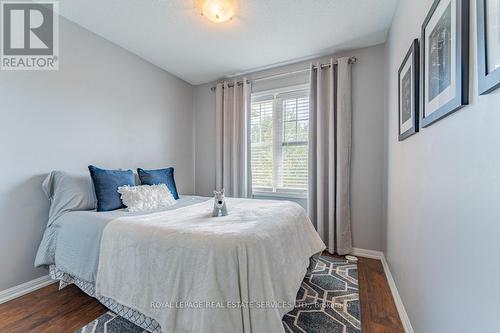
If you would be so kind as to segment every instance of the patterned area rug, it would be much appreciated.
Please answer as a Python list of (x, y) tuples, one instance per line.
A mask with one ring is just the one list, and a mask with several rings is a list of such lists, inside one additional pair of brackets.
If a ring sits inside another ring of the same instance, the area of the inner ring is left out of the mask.
[[(361, 317), (359, 300), (358, 277), (357, 265), (346, 260), (327, 256), (321, 256), (312, 274), (304, 279), (297, 295), (297, 303), (295, 309), (284, 316), (283, 321), (285, 332), (290, 333), (361, 333)], [(148, 332), (112, 312), (108, 312), (74, 333), (146, 333)]]

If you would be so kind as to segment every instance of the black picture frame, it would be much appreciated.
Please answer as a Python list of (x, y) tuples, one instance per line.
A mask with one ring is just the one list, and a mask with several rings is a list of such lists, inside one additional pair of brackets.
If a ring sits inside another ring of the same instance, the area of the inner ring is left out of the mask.
[[(419, 68), (419, 40), (415, 39), (412, 43), (398, 71), (398, 138), (400, 142), (411, 136), (419, 131), (419, 75), (420, 77)], [(401, 76), (405, 74), (403, 71), (407, 66), (408, 62), (410, 62), (411, 78), (411, 94), (413, 94), (413, 102), (411, 106), (413, 109), (413, 117), (412, 126), (403, 132), (401, 129), (402, 107), (401, 95), (402, 96)]]
[[(420, 123), (421, 127), (427, 127), (453, 113), (469, 103), (469, 7), (470, 5), (469, 0), (435, 0), (422, 26), (421, 30), (420, 53), (421, 51), (420, 62), (421, 73), (420, 82), (421, 107), (420, 110)], [(455, 29), (456, 33), (455, 46), (455, 68), (451, 68), (455, 76), (455, 85), (451, 87), (454, 89), (454, 97), (442, 105), (437, 108), (430, 114), (426, 114), (426, 80), (428, 73), (425, 73), (426, 69), (426, 29), (440, 3), (445, 1), (450, 3), (455, 2), (455, 11), (450, 14), (455, 16)]]
[(477, 0), (477, 54), (478, 76), (478, 90), (480, 95), (488, 94), (489, 93), (500, 87), (500, 67), (490, 73), (488, 73), (488, 53), (487, 30), (487, 16), (486, 9), (487, 11), (486, 0)]

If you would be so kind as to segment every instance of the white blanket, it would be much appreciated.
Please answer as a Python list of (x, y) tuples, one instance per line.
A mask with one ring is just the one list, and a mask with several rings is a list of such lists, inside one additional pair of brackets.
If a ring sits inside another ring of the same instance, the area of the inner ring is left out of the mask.
[(283, 201), (270, 201), (227, 198), (228, 216), (211, 218), (213, 200), (175, 210), (141, 216), (125, 217), (109, 222), (102, 237), (100, 258), (96, 284), (96, 295), (112, 298), (120, 303), (137, 310), (159, 322), (164, 333), (171, 332), (232, 332), (284, 332), (282, 317), (293, 308), (297, 292), (305, 275), (311, 256), (325, 249), (324, 244), (314, 229), (303, 208), (294, 203)]

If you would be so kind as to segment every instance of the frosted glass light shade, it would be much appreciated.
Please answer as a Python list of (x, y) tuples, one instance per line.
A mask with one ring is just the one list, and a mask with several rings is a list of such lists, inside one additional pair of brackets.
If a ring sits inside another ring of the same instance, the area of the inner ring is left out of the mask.
[(235, 8), (234, 0), (201, 0), (201, 14), (211, 21), (218, 23), (221, 23), (229, 20), (234, 16)]

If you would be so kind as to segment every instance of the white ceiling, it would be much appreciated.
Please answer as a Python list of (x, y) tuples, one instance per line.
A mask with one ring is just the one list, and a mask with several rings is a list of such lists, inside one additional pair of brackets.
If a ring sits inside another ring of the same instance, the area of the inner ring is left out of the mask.
[(196, 0), (60, 0), (60, 13), (65, 17), (130, 51), (192, 84), (206, 83), (227, 75), (252, 71), (288, 62), (302, 60), (339, 51), (384, 43), (398, 0), (237, 0), (236, 16), (230, 21), (220, 24), (213, 23), (200, 16)]

